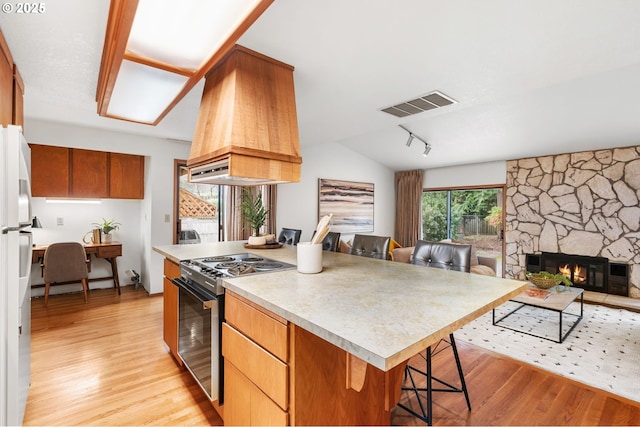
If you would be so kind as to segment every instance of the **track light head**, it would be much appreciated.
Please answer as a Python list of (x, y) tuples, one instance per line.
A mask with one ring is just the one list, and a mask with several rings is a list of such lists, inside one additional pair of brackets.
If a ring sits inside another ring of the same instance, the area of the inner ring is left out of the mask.
[(430, 152), (432, 147), (431, 146), (429, 143), (425, 143), (425, 149), (423, 153), (423, 156), (426, 157)]
[(410, 147), (412, 142), (414, 138), (413, 134), (410, 133), (409, 136), (408, 141), (407, 139), (406, 146), (409, 147)]

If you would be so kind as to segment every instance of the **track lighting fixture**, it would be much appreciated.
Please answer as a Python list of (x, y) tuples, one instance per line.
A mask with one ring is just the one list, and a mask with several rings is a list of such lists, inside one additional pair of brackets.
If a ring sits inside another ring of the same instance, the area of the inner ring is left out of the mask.
[(410, 147), (413, 140), (416, 139), (420, 141), (425, 144), (425, 148), (423, 154), (422, 154), (425, 158), (429, 154), (432, 148), (431, 144), (430, 144), (421, 138), (414, 134), (402, 125), (398, 126), (409, 133), (409, 137), (406, 143), (406, 147)]

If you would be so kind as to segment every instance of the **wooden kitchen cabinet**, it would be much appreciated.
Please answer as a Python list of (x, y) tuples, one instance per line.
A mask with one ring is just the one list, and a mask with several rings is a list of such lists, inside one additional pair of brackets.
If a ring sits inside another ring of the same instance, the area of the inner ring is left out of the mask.
[(0, 29), (0, 126), (5, 126), (12, 124), (13, 114), (13, 59), (5, 39)]
[(71, 149), (71, 194), (73, 197), (86, 198), (104, 198), (108, 197), (108, 168), (107, 170), (108, 153), (99, 151), (79, 149)]
[(14, 63), (13, 86), (13, 97), (12, 120), (12, 124), (21, 126), (24, 131), (24, 91), (25, 93), (24, 83), (16, 65)]
[(121, 199), (144, 199), (144, 157), (142, 156), (117, 153), (110, 153), (109, 187), (109, 197)]
[(224, 391), (225, 395), (224, 414), (225, 425), (289, 425), (289, 374), (288, 357), (289, 353), (288, 322), (278, 316), (252, 304), (231, 292), (225, 294), (225, 321), (222, 332), (222, 353), (224, 357)]
[(178, 288), (169, 280), (180, 276), (179, 265), (166, 258), (165, 257), (164, 264), (163, 293), (163, 338), (171, 353), (180, 366), (184, 364), (178, 354)]
[(126, 199), (144, 199), (144, 156), (72, 148), (30, 144), (32, 156), (32, 196), (37, 197), (109, 198)]
[(14, 125), (18, 125), (24, 128), (24, 84), (17, 67), (14, 63), (9, 47), (0, 29), (0, 126)]
[(32, 196), (37, 197), (70, 197), (70, 148), (41, 145), (30, 145), (31, 149), (31, 186)]
[(222, 350), (224, 358), (224, 425), (388, 425), (390, 421), (390, 411), (400, 398), (401, 385), (406, 361), (386, 372), (356, 358), (338, 347), (227, 289), (225, 296), (225, 322), (222, 326)]

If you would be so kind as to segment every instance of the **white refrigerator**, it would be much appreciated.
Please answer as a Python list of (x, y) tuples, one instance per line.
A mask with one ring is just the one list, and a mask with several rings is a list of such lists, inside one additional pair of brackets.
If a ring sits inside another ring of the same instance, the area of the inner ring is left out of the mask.
[(30, 278), (32, 245), (31, 226), (30, 149), (23, 136), (21, 127), (8, 125), (7, 129), (0, 127), (0, 223), (2, 232), (0, 247), (0, 425), (22, 425), (30, 381), (30, 323), (31, 319), (30, 292)]

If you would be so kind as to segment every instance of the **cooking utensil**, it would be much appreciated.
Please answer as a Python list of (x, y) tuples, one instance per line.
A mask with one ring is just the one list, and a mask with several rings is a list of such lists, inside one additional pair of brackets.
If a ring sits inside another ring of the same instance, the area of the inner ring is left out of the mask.
[(333, 214), (329, 214), (324, 216), (319, 222), (316, 228), (316, 232), (311, 241), (311, 244), (316, 244), (322, 242), (322, 241), (329, 231), (330, 226), (330, 222), (332, 218)]

